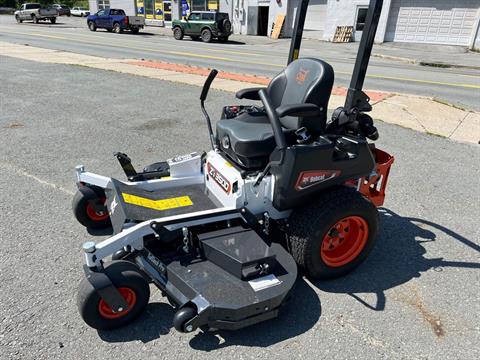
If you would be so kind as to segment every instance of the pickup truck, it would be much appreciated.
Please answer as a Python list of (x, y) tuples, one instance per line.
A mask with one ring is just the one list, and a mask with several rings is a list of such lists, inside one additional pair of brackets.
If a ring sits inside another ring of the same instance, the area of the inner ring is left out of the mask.
[(51, 7), (47, 8), (43, 7), (38, 3), (24, 3), (19, 10), (15, 11), (14, 15), (17, 23), (21, 23), (26, 20), (30, 20), (37, 24), (41, 20), (49, 20), (53, 24), (55, 24), (58, 13), (56, 9)]
[(138, 16), (126, 16), (124, 10), (120, 9), (107, 9), (109, 8), (98, 11), (96, 14), (87, 16), (87, 22), (88, 28), (92, 31), (96, 31), (97, 28), (103, 28), (111, 32), (120, 33), (125, 30), (129, 30), (133, 33), (138, 33), (140, 29), (144, 27), (145, 23), (145, 18)]

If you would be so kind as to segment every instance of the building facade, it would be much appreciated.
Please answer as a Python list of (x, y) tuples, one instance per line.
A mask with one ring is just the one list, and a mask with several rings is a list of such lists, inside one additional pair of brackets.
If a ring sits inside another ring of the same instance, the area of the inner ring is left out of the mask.
[[(458, 45), (480, 49), (480, 0), (385, 0), (375, 41), (379, 43), (389, 41)], [(280, 14), (284, 16), (283, 36), (291, 36), (293, 29), (295, 17), (300, 0), (89, 0), (90, 10), (94, 12), (106, 7), (121, 8), (129, 15), (145, 16), (148, 25), (169, 26), (171, 21), (188, 15), (191, 11), (202, 11), (206, 10), (226, 12), (230, 16), (235, 34), (269, 36)], [(365, 21), (369, 0), (311, 0), (305, 22), (304, 37), (329, 41), (333, 39), (337, 26), (354, 26), (354, 40), (359, 41)]]

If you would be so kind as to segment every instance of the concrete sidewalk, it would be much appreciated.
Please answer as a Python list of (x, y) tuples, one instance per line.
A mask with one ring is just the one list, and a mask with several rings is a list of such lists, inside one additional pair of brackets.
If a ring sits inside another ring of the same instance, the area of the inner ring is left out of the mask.
[[(480, 139), (480, 113), (470, 111), (453, 107), (430, 98), (407, 95), (367, 91), (374, 106), (371, 115), (375, 119), (413, 129), (418, 131), (459, 141), (478, 144)], [(69, 64), (119, 72), (161, 80), (183, 83), (198, 86), (203, 86), (208, 70), (184, 65), (172, 64), (160, 62), (112, 59), (9, 43), (0, 41), (1, 55), (33, 61), (48, 63)], [(213, 89), (234, 92), (244, 88), (265, 85), (270, 79), (255, 76), (227, 73), (222, 72), (212, 85)], [(341, 88), (335, 88), (332, 94), (329, 105), (330, 110), (344, 104), (346, 90)]]

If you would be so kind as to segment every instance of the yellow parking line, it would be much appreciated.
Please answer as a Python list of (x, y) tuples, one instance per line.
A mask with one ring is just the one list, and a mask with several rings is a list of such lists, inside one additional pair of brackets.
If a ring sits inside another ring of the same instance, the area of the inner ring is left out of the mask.
[[(147, 51), (165, 54), (170, 54), (209, 59), (213, 60), (226, 61), (236, 63), (241, 63), (274, 67), (283, 68), (286, 66), (282, 64), (276, 64), (265, 62), (235, 59), (224, 57), (218, 57), (188, 52), (176, 51), (160, 50), (156, 49), (121, 45), (111, 44), (116, 47), (134, 50)], [(430, 80), (425, 80), (402, 77), (398, 77), (370, 74), (366, 78), (372, 78), (389, 80), (400, 81), (414, 82), (418, 83), (440, 85), (454, 87), (459, 87), (476, 89), (480, 89), (480, 85), (460, 83), (443, 82)], [(72, 39), (64, 37), (35, 33), (30, 33), (7, 31), (2, 31), (6, 33), (17, 34), (29, 36), (29, 35), (34, 36), (58, 39), (105, 46), (106, 42), (85, 41), (87, 40)], [(337, 74), (351, 75), (351, 73), (336, 71)]]

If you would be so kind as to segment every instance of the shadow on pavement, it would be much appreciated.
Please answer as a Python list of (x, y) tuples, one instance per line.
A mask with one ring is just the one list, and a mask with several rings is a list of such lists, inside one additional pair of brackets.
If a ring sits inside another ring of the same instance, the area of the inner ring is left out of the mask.
[(127, 326), (115, 330), (105, 331), (98, 331), (99, 337), (104, 341), (113, 343), (139, 340), (146, 343), (159, 338), (163, 335), (168, 334), (173, 327), (172, 321), (174, 313), (174, 309), (169, 305), (165, 303), (149, 303), (146, 309), (141, 316), (132, 323)]
[[(449, 261), (442, 258), (425, 258), (426, 251), (422, 243), (436, 241), (436, 234), (427, 228), (440, 230), (449, 236), (454, 240), (462, 243), (475, 251), (480, 252), (480, 246), (447, 228), (429, 221), (416, 218), (402, 217), (392, 211), (382, 208), (380, 212), (380, 233), (375, 247), (367, 262), (362, 265), (352, 273), (343, 278), (329, 281), (314, 281), (313, 284), (321, 290), (332, 293), (344, 293), (351, 296), (370, 309), (377, 311), (384, 310), (386, 302), (385, 291), (407, 282), (413, 278), (420, 277), (421, 273), (431, 269), (441, 272), (443, 267), (455, 267), (480, 269), (480, 263)], [(356, 295), (356, 293), (373, 293), (377, 296), (376, 304), (369, 304)]]

